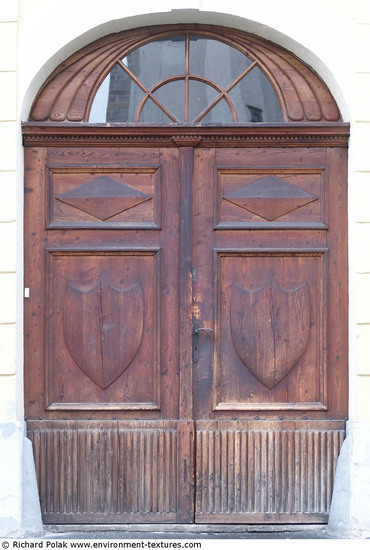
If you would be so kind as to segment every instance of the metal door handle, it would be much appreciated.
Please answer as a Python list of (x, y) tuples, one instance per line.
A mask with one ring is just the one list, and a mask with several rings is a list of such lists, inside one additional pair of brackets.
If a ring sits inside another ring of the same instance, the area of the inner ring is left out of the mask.
[(199, 333), (201, 332), (205, 332), (209, 334), (213, 334), (214, 333), (213, 329), (205, 327), (200, 327), (196, 322), (193, 326), (193, 362), (198, 362), (199, 358)]
[(197, 334), (202, 331), (207, 332), (210, 334), (212, 334), (214, 333), (213, 329), (204, 327), (198, 327), (198, 325), (194, 325), (194, 332)]

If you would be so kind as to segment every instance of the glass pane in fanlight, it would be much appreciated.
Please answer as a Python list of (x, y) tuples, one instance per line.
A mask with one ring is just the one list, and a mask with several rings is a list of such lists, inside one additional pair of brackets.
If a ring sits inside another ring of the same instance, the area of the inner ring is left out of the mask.
[(145, 103), (141, 113), (139, 123), (157, 124), (173, 124), (173, 122), (154, 102), (149, 98)]
[(151, 88), (155, 84), (173, 75), (184, 75), (185, 71), (185, 37), (182, 35), (163, 38), (147, 44), (138, 48), (125, 57), (122, 61), (147, 89)]
[(109, 91), (110, 75), (109, 73), (100, 86), (95, 96), (90, 110), (89, 119), (89, 123), (106, 123), (106, 114), (108, 99)]
[(140, 89), (125, 72), (121, 67), (115, 66), (105, 79), (99, 88), (96, 94), (91, 108), (89, 120), (90, 123), (105, 123), (134, 122), (137, 107), (143, 96), (143, 92)]
[(153, 94), (172, 115), (174, 115), (178, 122), (184, 122), (184, 111), (185, 91), (184, 80), (179, 80), (177, 81), (170, 82), (161, 87)]
[(212, 87), (202, 82), (195, 80), (190, 80), (189, 85), (189, 122), (194, 121), (198, 116), (215, 98), (219, 96), (219, 92)]
[(235, 48), (217, 40), (194, 36), (190, 37), (190, 75), (196, 75), (203, 76), (213, 81), (223, 88), (225, 88), (235, 80), (252, 62), (252, 60)]
[(230, 108), (225, 99), (223, 99), (216, 104), (208, 114), (199, 121), (200, 124), (230, 124), (234, 122), (232, 114)]
[(255, 67), (232, 89), (229, 95), (237, 111), (239, 123), (277, 122), (283, 122), (283, 117), (281, 107), (276, 93), (274, 89), (266, 76), (259, 67)]

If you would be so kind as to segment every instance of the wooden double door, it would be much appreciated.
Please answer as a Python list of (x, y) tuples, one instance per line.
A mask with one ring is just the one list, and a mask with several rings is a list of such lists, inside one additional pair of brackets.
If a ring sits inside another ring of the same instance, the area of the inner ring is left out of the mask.
[(345, 151), (339, 148), (297, 148), (204, 146), (179, 139), (170, 147), (89, 147), (43, 146), (26, 148), (25, 216), (25, 284), (31, 292), (25, 302), (25, 377), (28, 432), (33, 444), (42, 510), (45, 523), (212, 522), (231, 523), (326, 522), (330, 505), (335, 465), (343, 439), (346, 413), (346, 214)]

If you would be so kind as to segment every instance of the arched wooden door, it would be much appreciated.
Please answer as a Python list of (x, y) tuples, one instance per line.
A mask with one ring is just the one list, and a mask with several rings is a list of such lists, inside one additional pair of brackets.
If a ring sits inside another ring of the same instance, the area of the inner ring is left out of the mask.
[(30, 289), (25, 304), (25, 397), (28, 432), (33, 444), (43, 517), (46, 523), (211, 522), (231, 523), (326, 522), (329, 510), (335, 465), (343, 439), (347, 409), (347, 330), (346, 151), (349, 127), (342, 123), (334, 100), (317, 75), (288, 52), (269, 43), (234, 30), (190, 25), (141, 29), (104, 38), (76, 53), (53, 72), (39, 93), (23, 130), (25, 150), (25, 285)]

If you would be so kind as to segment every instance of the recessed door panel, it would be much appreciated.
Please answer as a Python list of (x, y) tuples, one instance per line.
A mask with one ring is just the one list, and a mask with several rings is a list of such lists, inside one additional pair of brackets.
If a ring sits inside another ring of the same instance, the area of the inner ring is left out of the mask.
[(215, 251), (217, 286), (215, 299), (217, 309), (214, 366), (213, 374), (214, 384), (214, 410), (270, 410), (325, 409), (327, 405), (326, 386), (326, 295), (325, 291), (326, 265), (326, 250), (295, 251), (287, 249), (261, 252), (253, 251)]
[(215, 171), (216, 196), (215, 213), (215, 224), (218, 229), (229, 229), (253, 227), (257, 228), (262, 226), (279, 228), (284, 227), (300, 228), (321, 227), (326, 227), (326, 174), (325, 167), (280, 168), (276, 167), (266, 168), (264, 166), (249, 168), (216, 166)]
[(59, 250), (48, 251), (48, 297), (47, 310), (48, 330), (46, 349), (47, 355), (47, 410), (91, 410), (105, 408), (113, 409), (160, 410), (160, 344), (158, 336), (160, 329), (160, 299), (159, 292), (160, 270), (160, 251), (141, 250), (108, 252), (104, 251), (63, 251)]
[(46, 170), (48, 197), (48, 227), (87, 228), (155, 228), (160, 226), (161, 185), (161, 173), (160, 166), (108, 166), (104, 165), (90, 166), (58, 165), (48, 165)]

